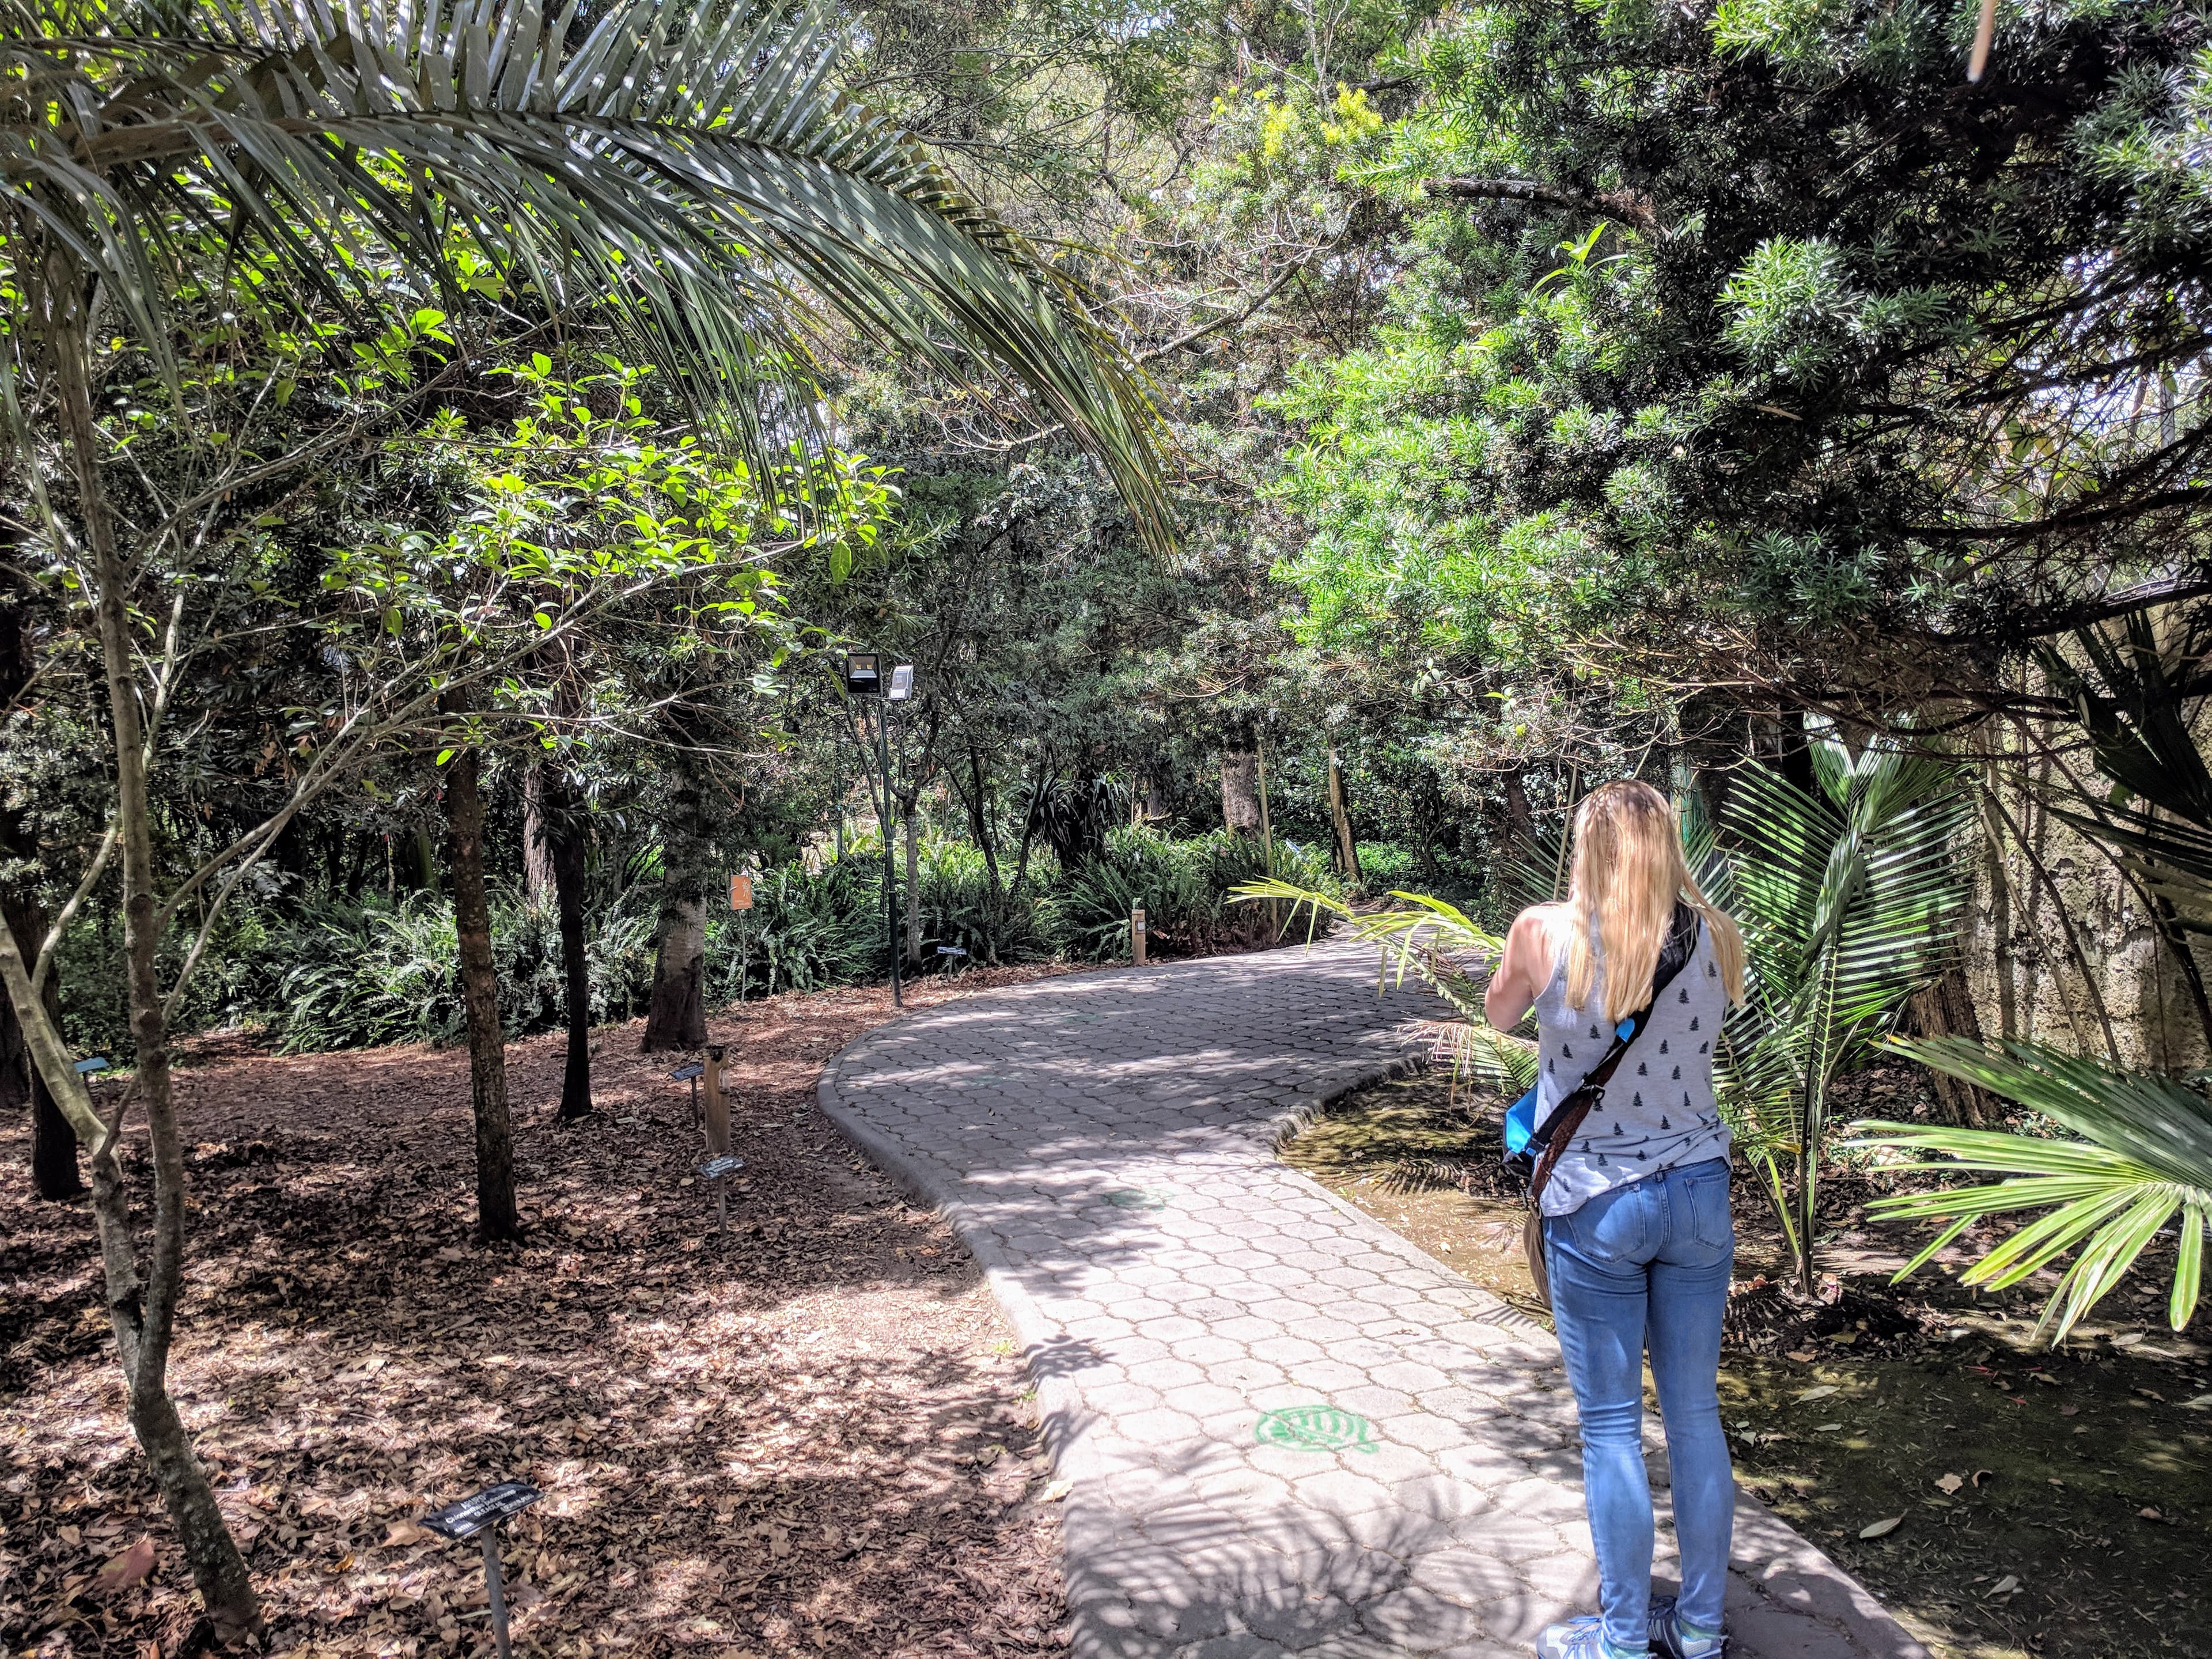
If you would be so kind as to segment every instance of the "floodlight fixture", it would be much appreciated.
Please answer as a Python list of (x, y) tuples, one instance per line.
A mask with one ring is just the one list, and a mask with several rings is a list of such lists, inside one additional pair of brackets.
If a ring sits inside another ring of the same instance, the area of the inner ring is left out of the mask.
[(878, 654), (872, 653), (852, 653), (843, 658), (843, 681), (848, 695), (860, 696), (874, 696), (881, 695), (883, 690)]

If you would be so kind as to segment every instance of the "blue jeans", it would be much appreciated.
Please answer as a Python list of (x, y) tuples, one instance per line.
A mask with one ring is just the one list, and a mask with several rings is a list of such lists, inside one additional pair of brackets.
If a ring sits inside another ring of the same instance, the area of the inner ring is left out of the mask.
[(1641, 1441), (1644, 1358), (1647, 1345), (1666, 1433), (1681, 1577), (1680, 1615), (1705, 1632), (1721, 1629), (1735, 1491), (1717, 1396), (1717, 1362), (1735, 1244), (1727, 1163), (1716, 1159), (1673, 1170), (1597, 1195), (1568, 1215), (1546, 1218), (1544, 1233), (1555, 1324), (1580, 1418), (1587, 1506), (1600, 1571), (1601, 1613), (1608, 1644), (1639, 1653), (1645, 1648), (1655, 1523)]

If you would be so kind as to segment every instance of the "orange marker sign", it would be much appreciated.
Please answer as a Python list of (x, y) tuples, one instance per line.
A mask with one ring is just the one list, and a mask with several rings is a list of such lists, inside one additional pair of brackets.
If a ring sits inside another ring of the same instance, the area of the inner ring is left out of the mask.
[(729, 878), (729, 906), (733, 910), (744, 910), (754, 908), (752, 878), (749, 873), (739, 872), (732, 874)]

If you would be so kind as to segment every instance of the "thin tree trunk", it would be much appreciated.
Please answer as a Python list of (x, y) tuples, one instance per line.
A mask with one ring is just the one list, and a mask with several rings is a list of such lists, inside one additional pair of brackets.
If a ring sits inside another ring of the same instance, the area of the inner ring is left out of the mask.
[[(31, 1116), (31, 1169), (34, 1194), (53, 1202), (73, 1200), (87, 1193), (78, 1167), (76, 1137), (34, 1062), (26, 1036), (8, 998), (0, 995), (0, 1115), (12, 1115), (27, 1107)], [(0, 596), (0, 713), (3, 713), (33, 677), (35, 662), (23, 605), (13, 596)], [(28, 887), (0, 887), (0, 925), (10, 927), (20, 951), (34, 956), (47, 929), (47, 919), (33, 892)], [(36, 858), (35, 839), (17, 811), (0, 811), (0, 858), (32, 863)], [(46, 1012), (59, 1025), (59, 982), (50, 974), (43, 989)], [(0, 522), (0, 550), (14, 554), (14, 526)]]
[[(41, 1200), (63, 1202), (82, 1197), (88, 1190), (80, 1175), (77, 1138), (35, 1063), (25, 1032), (10, 1000), (0, 997), (0, 1111), (10, 1115), (28, 1106), (32, 1125), (31, 1167), (33, 1192)], [(9, 927), (21, 952), (27, 958), (35, 953), (47, 927), (41, 907), (27, 896), (11, 892), (0, 900), (0, 925)], [(42, 1000), (48, 1018), (58, 1029), (60, 1015), (58, 980), (51, 974), (44, 985)]]
[(85, 276), (74, 260), (56, 252), (41, 272), (47, 347), (60, 425), (76, 482), (83, 532), (97, 586), (94, 612), (101, 647), (116, 768), (116, 819), (125, 928), (126, 974), (135, 1057), (134, 1096), (145, 1111), (155, 1192), (147, 1276), (139, 1280), (125, 1184), (115, 1153), (116, 1127), (94, 1117), (54, 1026), (34, 997), (11, 938), (3, 947), (10, 995), (55, 1097), (82, 1108), (70, 1117), (82, 1135), (90, 1129), (94, 1212), (100, 1239), (109, 1316), (129, 1389), (128, 1416), (157, 1483), (216, 1638), (228, 1644), (259, 1630), (263, 1620), (251, 1579), (167, 1389), (167, 1368), (182, 1285), (186, 1203), (185, 1166), (171, 1093), (164, 1009), (155, 975), (161, 926), (155, 896), (145, 740), (135, 674), (129, 591), (134, 577), (116, 543), (114, 517), (100, 471), (83, 302)]
[(586, 841), (578, 804), (569, 791), (548, 779), (544, 793), (554, 808), (546, 826), (548, 860), (557, 904), (562, 941), (568, 1039), (559, 1118), (565, 1121), (585, 1117), (592, 1112), (590, 1047), (590, 993), (585, 921)]
[(1344, 772), (1336, 747), (1331, 743), (1327, 750), (1328, 791), (1340, 872), (1354, 884), (1363, 880), (1354, 828), (1348, 808)]
[(909, 963), (919, 966), (922, 962), (921, 911), (919, 888), (919, 866), (916, 802), (906, 802), (902, 814), (904, 822), (905, 904), (905, 956)]
[(493, 957), (483, 856), (484, 812), (480, 790), (480, 750), (465, 746), (450, 761), (445, 791), (449, 831), (449, 851), (465, 1021), (471, 1054), (471, 1075), (477, 1159), (477, 1234), (485, 1241), (513, 1239), (519, 1235), (511, 1128), (496, 974)]

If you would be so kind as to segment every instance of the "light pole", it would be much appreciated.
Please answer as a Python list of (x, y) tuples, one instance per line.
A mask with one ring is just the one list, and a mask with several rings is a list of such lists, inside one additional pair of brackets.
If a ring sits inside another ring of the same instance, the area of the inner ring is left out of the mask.
[[(892, 782), (887, 733), (890, 703), (912, 699), (915, 672), (911, 665), (893, 665), (886, 684), (878, 653), (857, 652), (845, 656), (843, 679), (848, 696), (877, 699), (876, 743), (881, 792), (878, 810), (883, 839), (884, 887), (894, 1006), (902, 1006), (902, 963), (898, 923), (898, 898), (893, 843), (895, 840)], [(865, 769), (866, 743), (861, 746)]]

